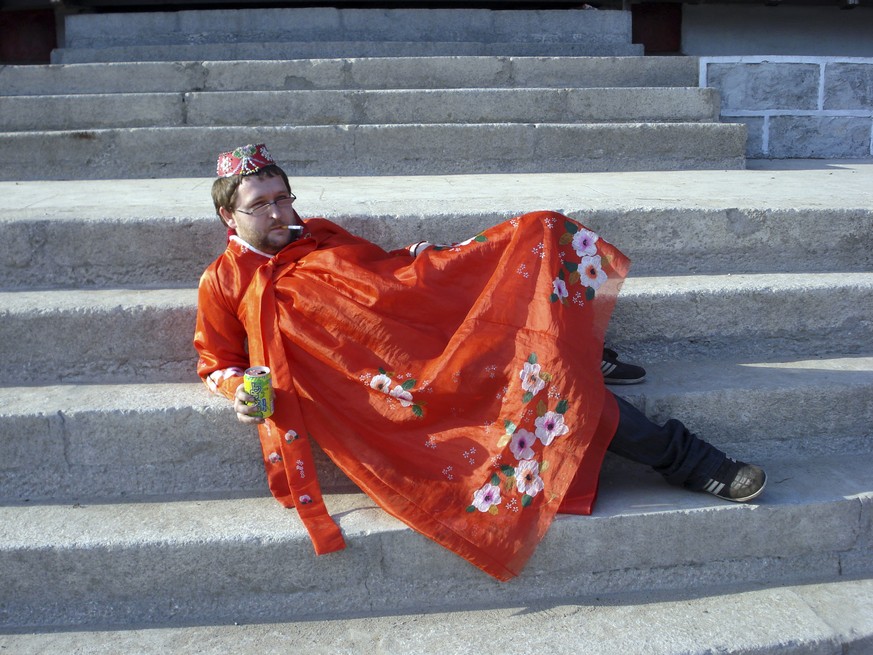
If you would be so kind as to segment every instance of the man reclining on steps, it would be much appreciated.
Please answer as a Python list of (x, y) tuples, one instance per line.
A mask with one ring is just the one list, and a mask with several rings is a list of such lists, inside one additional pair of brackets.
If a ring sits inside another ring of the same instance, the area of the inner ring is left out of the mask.
[[(240, 422), (257, 423), (269, 485), (274, 496), (286, 507), (296, 507), (319, 554), (344, 548), (341, 532), (328, 513), (318, 485), (309, 441), (313, 438), (344, 473), (385, 510), (502, 581), (519, 573), (557, 512), (590, 514), (606, 450), (653, 467), (671, 483), (743, 503), (760, 495), (766, 476), (760, 468), (730, 459), (672, 419), (661, 427), (606, 389), (600, 367), (607, 323), (630, 262), (619, 250), (577, 222), (552, 211), (527, 214), (488, 229), (465, 242), (446, 247), (423, 244), (390, 253), (322, 218), (300, 219), (287, 177), (261, 144), (221, 154), (212, 196), (218, 215), (231, 232), (226, 251), (206, 269), (200, 283), (195, 345), (199, 354), (198, 372), (211, 390), (232, 400)], [(275, 394), (274, 414), (260, 419), (242, 385), (243, 372), (252, 365), (270, 368)]]

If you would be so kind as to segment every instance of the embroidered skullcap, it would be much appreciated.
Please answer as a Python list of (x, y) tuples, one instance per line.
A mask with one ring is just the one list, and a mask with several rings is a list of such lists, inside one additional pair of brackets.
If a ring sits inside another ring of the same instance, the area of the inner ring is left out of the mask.
[(276, 164), (264, 144), (249, 144), (219, 155), (217, 162), (217, 177), (230, 177), (236, 175), (247, 175), (255, 173), (266, 166)]

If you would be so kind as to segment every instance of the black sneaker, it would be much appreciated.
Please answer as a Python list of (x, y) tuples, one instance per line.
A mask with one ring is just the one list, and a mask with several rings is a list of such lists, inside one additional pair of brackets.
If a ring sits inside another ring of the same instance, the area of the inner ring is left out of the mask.
[(646, 374), (645, 369), (639, 366), (618, 361), (618, 356), (616, 352), (604, 347), (601, 365), (601, 370), (606, 384), (636, 384), (644, 381)]
[(737, 502), (747, 502), (759, 496), (763, 491), (766, 485), (766, 474), (760, 467), (740, 462), (727, 458), (719, 467), (713, 476), (704, 485), (702, 490), (726, 500)]

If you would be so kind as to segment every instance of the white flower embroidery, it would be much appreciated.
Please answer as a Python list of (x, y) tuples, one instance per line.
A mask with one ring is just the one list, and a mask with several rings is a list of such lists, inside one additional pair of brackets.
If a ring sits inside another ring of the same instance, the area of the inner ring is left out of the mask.
[(535, 395), (543, 389), (546, 383), (539, 375), (541, 369), (540, 365), (535, 363), (524, 362), (523, 369), (520, 373), (520, 377), (522, 381), (522, 386), (523, 390)]
[(601, 257), (597, 256), (582, 257), (579, 267), (579, 271), (581, 276), (580, 280), (583, 285), (590, 287), (596, 290), (607, 280), (607, 274), (602, 270), (601, 263)]
[(516, 469), (515, 478), (518, 491), (523, 494), (533, 497), (544, 489), (544, 483), (542, 479), (539, 475), (539, 464), (533, 460), (520, 461)]
[(555, 438), (563, 435), (569, 432), (569, 427), (564, 424), (564, 419), (562, 414), (553, 411), (549, 411), (535, 420), (535, 424), (536, 428), (535, 433), (544, 446), (548, 446)]
[(390, 386), (392, 381), (390, 377), (384, 374), (380, 374), (373, 377), (369, 385), (372, 388), (387, 394), (390, 392)]

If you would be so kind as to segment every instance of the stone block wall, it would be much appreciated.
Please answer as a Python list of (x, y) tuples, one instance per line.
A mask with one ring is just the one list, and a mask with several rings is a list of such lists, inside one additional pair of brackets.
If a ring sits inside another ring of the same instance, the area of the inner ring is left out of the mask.
[(799, 57), (789, 56), (767, 57), (700, 57), (700, 86), (716, 88), (721, 94), (721, 120), (727, 122), (742, 122), (748, 125), (747, 157), (755, 158), (873, 158), (873, 58)]

